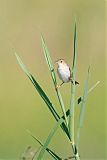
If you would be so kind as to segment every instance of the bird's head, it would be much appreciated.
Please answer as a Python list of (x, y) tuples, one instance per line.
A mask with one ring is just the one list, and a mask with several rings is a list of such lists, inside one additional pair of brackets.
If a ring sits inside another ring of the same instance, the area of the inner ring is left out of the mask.
[(65, 61), (63, 60), (65, 59), (60, 59), (56, 61), (56, 62), (59, 68), (60, 67), (62, 66), (62, 67), (67, 65)]

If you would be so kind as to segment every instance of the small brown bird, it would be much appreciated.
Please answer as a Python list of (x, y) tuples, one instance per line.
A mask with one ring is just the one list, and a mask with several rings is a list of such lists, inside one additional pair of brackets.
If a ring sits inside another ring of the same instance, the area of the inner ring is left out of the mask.
[[(60, 59), (55, 62), (58, 64), (57, 71), (59, 77), (62, 81), (62, 83), (57, 87), (59, 87), (63, 84), (71, 81), (73, 84), (72, 76), (70, 68), (64, 60), (65, 59)], [(75, 85), (78, 84), (80, 84), (76, 81), (75, 80)]]

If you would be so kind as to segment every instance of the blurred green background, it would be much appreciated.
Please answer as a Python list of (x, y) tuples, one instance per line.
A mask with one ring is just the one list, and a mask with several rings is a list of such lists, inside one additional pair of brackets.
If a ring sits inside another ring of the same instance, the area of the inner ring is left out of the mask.
[[(16, 61), (13, 48), (13, 46), (23, 61), (27, 66), (33, 75), (34, 75), (55, 105), (57, 106), (57, 110), (61, 113), (49, 72), (43, 55), (40, 37), (40, 31), (44, 34), (45, 39), (51, 54), (53, 62), (59, 58), (64, 58), (70, 66), (72, 64), (73, 50), (73, 34), (75, 17), (77, 21), (77, 80), (81, 83), (77, 88), (76, 97), (80, 96), (83, 92), (83, 88), (88, 66), (91, 65), (91, 73), (89, 85), (90, 87), (100, 79), (100, 84), (89, 96), (87, 100), (87, 106), (84, 126), (81, 133), (80, 154), (82, 159), (87, 160), (95, 160), (97, 159), (102, 160), (106, 159), (106, 134), (105, 105), (105, 37), (105, 2), (100, 0), (53, 0), (55, 1), (47, 0), (0, 0), (0, 75), (0, 148), (0, 159), (5, 159), (10, 160), (19, 158), (21, 154), (28, 145), (38, 148), (38, 144), (30, 137), (26, 131), (28, 129), (41, 140), (44, 141), (53, 126), (54, 126), (55, 122), (49, 111), (30, 82), (21, 70)], [(61, 130), (59, 129), (50, 145), (51, 148), (62, 157), (70, 156), (70, 147), (67, 140)], [(70, 84), (66, 84), (60, 89), (67, 109), (69, 105), (70, 91)], [(46, 160), (51, 159), (46, 153), (45, 158)], [(76, 115), (78, 115), (79, 108), (76, 111)], [(60, 80), (58, 80), (59, 84)]]

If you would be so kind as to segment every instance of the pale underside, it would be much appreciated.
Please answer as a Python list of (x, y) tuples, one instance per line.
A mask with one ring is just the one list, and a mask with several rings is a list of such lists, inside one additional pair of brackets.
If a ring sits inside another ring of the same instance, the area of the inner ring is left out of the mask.
[(70, 68), (67, 66), (62, 66), (64, 67), (60, 66), (62, 67), (58, 67), (57, 70), (59, 77), (64, 83), (66, 83), (70, 81), (70, 75), (71, 77)]

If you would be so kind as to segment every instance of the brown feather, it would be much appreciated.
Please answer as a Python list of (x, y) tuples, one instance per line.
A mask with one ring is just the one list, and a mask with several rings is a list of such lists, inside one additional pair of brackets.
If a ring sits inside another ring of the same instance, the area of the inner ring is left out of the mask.
[[(70, 67), (69, 66), (70, 74), (69, 80), (73, 83), (71, 71)], [(79, 82), (75, 81), (75, 85), (79, 84)]]

